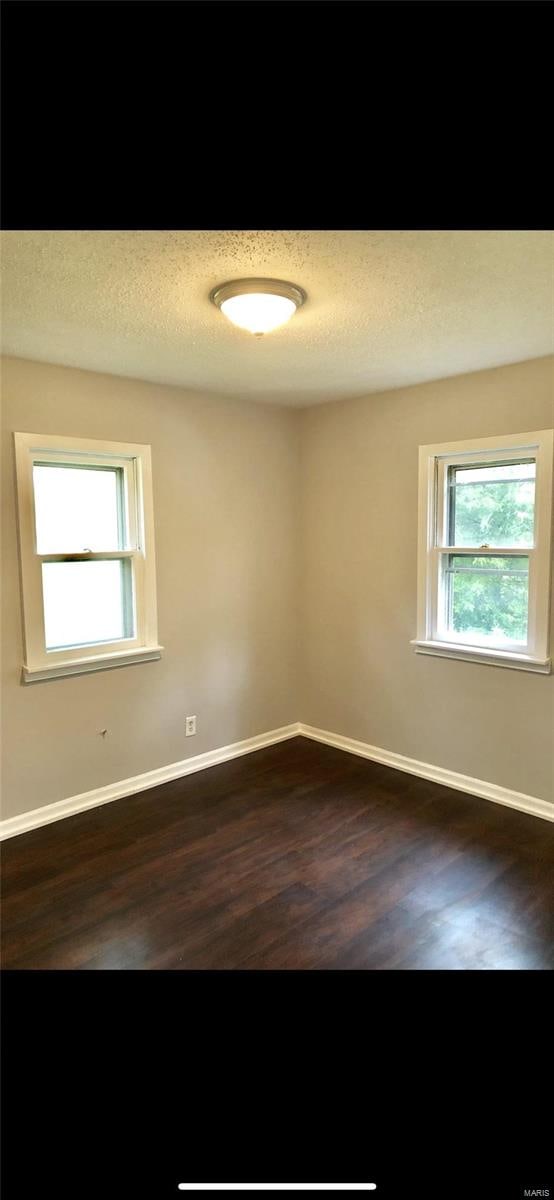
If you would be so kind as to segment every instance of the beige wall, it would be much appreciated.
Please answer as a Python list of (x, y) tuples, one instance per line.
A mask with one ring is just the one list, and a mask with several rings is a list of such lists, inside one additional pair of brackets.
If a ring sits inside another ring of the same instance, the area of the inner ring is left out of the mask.
[[(3, 362), (3, 817), (8, 817), (298, 720), (550, 801), (553, 796), (554, 677), (415, 655), (409, 639), (415, 635), (418, 445), (553, 426), (552, 359), (543, 359), (298, 412), (195, 394), (179, 389), (9, 358)], [(150, 443), (153, 459), (160, 639), (166, 651), (158, 662), (21, 686), (22, 645), (12, 437), (14, 430)], [(199, 720), (197, 737), (184, 739), (184, 717), (194, 712)]]
[[(297, 415), (286, 409), (216, 399), (172, 388), (10, 358), (3, 362), (3, 817), (8, 817), (298, 720), (296, 668), (297, 526)], [(160, 640), (165, 649), (161, 661), (22, 686), (19, 680), (23, 658), (16, 530), (12, 430), (148, 443), (152, 445)], [(184, 739), (185, 715), (197, 714), (198, 736)], [(106, 740), (97, 732), (108, 727)]]
[(415, 654), (409, 643), (416, 633), (417, 490), (418, 445), (553, 427), (553, 358), (546, 358), (306, 410), (301, 415), (301, 548), (303, 612), (303, 646), (301, 719), (306, 723), (553, 802), (554, 677)]

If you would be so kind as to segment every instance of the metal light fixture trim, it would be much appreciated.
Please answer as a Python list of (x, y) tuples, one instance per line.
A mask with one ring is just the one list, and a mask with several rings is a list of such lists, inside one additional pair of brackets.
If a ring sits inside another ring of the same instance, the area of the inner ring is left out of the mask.
[[(223, 313), (229, 320), (247, 330), (249, 326), (236, 322), (222, 309), (222, 305), (227, 301), (236, 297), (252, 295), (273, 296), (282, 297), (292, 302), (294, 307), (289, 314), (275, 324), (272, 328), (277, 328), (293, 316), (295, 311), (304, 304), (307, 298), (306, 293), (301, 287), (288, 281), (271, 278), (253, 277), (228, 281), (217, 286), (210, 294), (210, 299)], [(250, 330), (255, 336), (262, 336), (264, 332), (268, 332), (272, 330), (262, 331)]]

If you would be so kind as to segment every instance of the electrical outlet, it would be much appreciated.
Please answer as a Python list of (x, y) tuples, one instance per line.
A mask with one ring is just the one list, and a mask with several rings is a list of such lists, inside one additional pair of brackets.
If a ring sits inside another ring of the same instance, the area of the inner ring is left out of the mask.
[(186, 736), (192, 736), (196, 734), (196, 715), (192, 716), (186, 717), (186, 722), (185, 726)]

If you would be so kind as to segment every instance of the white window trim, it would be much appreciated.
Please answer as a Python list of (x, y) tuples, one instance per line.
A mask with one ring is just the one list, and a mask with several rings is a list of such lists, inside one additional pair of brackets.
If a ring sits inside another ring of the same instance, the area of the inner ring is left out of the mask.
[[(25, 660), (22, 669), (22, 681), (26, 683), (160, 659), (163, 647), (158, 644), (154, 529), (151, 453), (149, 445), (109, 442), (87, 439), (16, 432), (14, 436), (18, 503), (20, 561), (24, 625)], [(63, 555), (64, 559), (78, 561), (127, 557), (132, 560), (136, 613), (134, 637), (101, 644), (97, 654), (91, 646), (46, 651), (42, 589), (42, 562), (59, 558), (55, 555), (37, 554), (33, 477), (33, 463), (38, 460), (61, 461), (69, 458), (71, 462), (96, 463), (108, 462), (122, 468), (125, 474), (126, 503), (132, 494), (136, 502), (128, 506), (129, 538), (127, 548), (110, 553), (83, 552), (77, 556)]]
[[(411, 643), (419, 653), (548, 674), (551, 670), (549, 643), (552, 503), (554, 430), (542, 430), (520, 434), (422, 446), (419, 450), (418, 614), (417, 619), (417, 636)], [(522, 553), (529, 556), (529, 627), (528, 644), (519, 652), (440, 638), (436, 608), (441, 555), (448, 551), (445, 523), (444, 492), (448, 466), (460, 457), (473, 456), (476, 462), (493, 453), (496, 460), (513, 456), (514, 451), (536, 456), (535, 533), (533, 548), (507, 549), (506, 555)]]

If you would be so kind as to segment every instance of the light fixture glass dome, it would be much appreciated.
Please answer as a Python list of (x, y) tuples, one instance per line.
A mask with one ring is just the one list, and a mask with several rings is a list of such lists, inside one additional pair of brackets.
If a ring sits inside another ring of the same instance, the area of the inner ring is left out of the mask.
[(280, 280), (258, 278), (232, 281), (218, 286), (211, 294), (211, 299), (231, 322), (255, 335), (260, 336), (277, 328), (290, 319), (298, 307), (304, 303), (306, 297), (304, 291), (296, 285)]
[(282, 296), (260, 293), (233, 296), (221, 303), (221, 310), (232, 323), (255, 334), (267, 333), (288, 321), (296, 310), (296, 306), (293, 301)]

